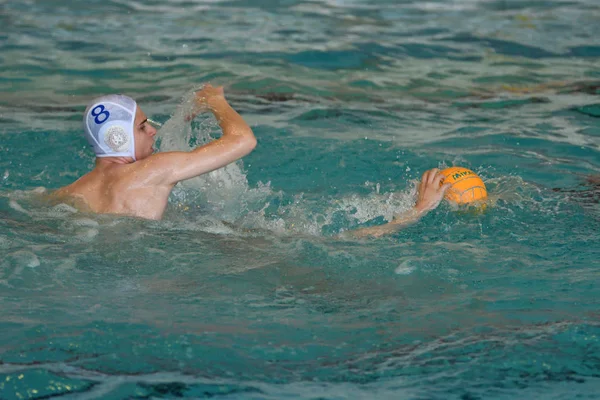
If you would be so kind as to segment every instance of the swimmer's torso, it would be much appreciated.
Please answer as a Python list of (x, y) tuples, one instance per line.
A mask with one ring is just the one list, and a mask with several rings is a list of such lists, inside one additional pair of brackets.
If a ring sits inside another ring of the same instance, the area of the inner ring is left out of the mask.
[(97, 168), (82, 177), (74, 183), (59, 190), (51, 196), (55, 199), (68, 202), (80, 209), (85, 209), (97, 213), (120, 214), (140, 217), (150, 219), (160, 219), (167, 205), (169, 193), (172, 189), (172, 185), (155, 185), (140, 169), (142, 162), (124, 165), (113, 165), (101, 169)]

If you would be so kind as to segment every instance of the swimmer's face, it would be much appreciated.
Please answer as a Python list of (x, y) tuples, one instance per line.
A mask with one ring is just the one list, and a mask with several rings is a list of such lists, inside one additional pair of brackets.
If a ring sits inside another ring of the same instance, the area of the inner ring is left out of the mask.
[(154, 150), (153, 146), (155, 141), (154, 137), (158, 131), (148, 123), (147, 118), (143, 111), (138, 106), (137, 109), (134, 125), (135, 150), (136, 160), (141, 160), (153, 154)]

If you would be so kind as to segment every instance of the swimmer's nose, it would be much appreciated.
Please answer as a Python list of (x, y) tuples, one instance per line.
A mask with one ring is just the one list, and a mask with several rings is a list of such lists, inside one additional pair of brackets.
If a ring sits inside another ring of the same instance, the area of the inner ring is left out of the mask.
[(151, 130), (150, 136), (153, 137), (157, 134), (157, 131), (153, 126)]

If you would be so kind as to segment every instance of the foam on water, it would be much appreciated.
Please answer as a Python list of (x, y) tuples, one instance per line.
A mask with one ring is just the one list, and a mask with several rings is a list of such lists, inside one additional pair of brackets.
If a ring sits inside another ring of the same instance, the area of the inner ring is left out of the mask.
[[(195, 178), (181, 182), (173, 192), (172, 201), (180, 206), (198, 205), (202, 201), (202, 206), (212, 213), (221, 215), (224, 220), (232, 221), (240, 217), (240, 210), (245, 211), (239, 206), (247, 201), (262, 201), (270, 194), (267, 186), (254, 190), (249, 188), (247, 178), (243, 171), (243, 161), (238, 161), (227, 166)], [(219, 129), (213, 119), (205, 119), (193, 129), (188, 117), (196, 112), (194, 91), (185, 95), (181, 103), (168, 121), (163, 125), (158, 134), (161, 140), (160, 151), (189, 151), (196, 147), (215, 139), (210, 132)]]

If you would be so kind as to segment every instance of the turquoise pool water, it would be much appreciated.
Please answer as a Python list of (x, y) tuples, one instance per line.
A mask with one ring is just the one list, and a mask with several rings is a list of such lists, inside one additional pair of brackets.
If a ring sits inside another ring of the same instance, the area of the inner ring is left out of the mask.
[[(213, 1), (205, 0), (121, 0), (81, 2), (28, 0), (0, 3), (0, 398), (130, 399), (137, 398), (308, 399), (600, 399), (599, 177), (600, 173), (600, 6), (596, 0), (545, 1), (489, 0), (374, 1), (362, 0)], [(190, 147), (217, 133), (213, 119), (201, 116), (190, 128), (183, 125), (177, 111), (189, 91), (207, 81), (224, 85), (229, 100), (251, 124), (260, 144), (244, 161), (177, 187), (161, 222), (79, 213), (64, 204), (52, 207), (40, 200), (40, 193), (68, 184), (91, 168), (94, 160), (81, 133), (81, 115), (90, 97), (115, 91), (134, 96), (148, 115), (166, 124), (160, 133), (160, 150)], [(495, 204), (479, 215), (443, 204), (418, 223), (386, 238), (358, 240), (338, 239), (338, 232), (382, 223), (411, 206), (414, 183), (426, 169), (453, 165), (470, 167), (484, 178)]]

